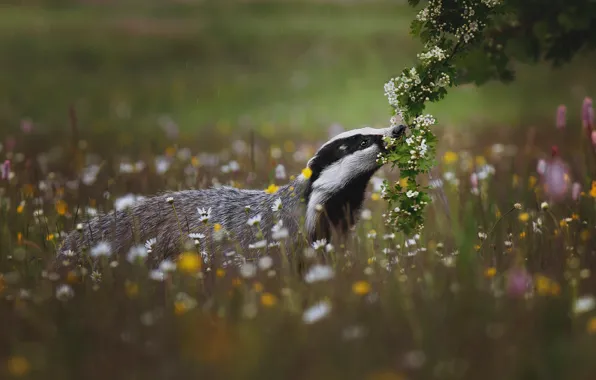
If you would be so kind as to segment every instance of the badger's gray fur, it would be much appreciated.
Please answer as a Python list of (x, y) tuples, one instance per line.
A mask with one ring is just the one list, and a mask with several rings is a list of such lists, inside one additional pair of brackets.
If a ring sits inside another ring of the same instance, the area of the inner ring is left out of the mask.
[[(213, 232), (213, 223), (218, 223), (232, 235), (232, 245), (227, 248), (237, 251), (247, 249), (249, 245), (263, 239), (271, 241), (272, 228), (280, 217), (291, 242), (302, 241), (309, 244), (318, 239), (329, 238), (333, 230), (343, 234), (357, 221), (356, 216), (363, 202), (366, 187), (371, 177), (381, 167), (377, 162), (378, 154), (385, 149), (384, 136), (398, 137), (403, 134), (405, 126), (397, 126), (382, 129), (364, 128), (343, 132), (324, 144), (308, 162), (307, 166), (313, 171), (309, 179), (301, 175), (272, 194), (259, 190), (243, 190), (227, 187), (163, 193), (143, 200), (127, 210), (113, 212), (99, 216), (83, 224), (82, 231), (73, 231), (68, 235), (60, 249), (60, 254), (71, 250), (76, 254), (84, 247), (89, 249), (101, 241), (111, 242), (112, 252), (125, 255), (133, 245), (155, 238), (152, 254), (156, 260), (177, 255), (181, 250), (181, 229), (186, 240), (189, 233), (202, 233), (208, 236)], [(247, 225), (248, 218), (259, 214), (262, 216), (260, 227), (264, 237), (256, 237), (257, 228)], [(198, 209), (210, 210), (209, 222), (205, 225), (200, 219)], [(281, 198), (281, 211), (275, 213), (271, 207)], [(250, 206), (250, 211), (246, 211), (245, 206)]]

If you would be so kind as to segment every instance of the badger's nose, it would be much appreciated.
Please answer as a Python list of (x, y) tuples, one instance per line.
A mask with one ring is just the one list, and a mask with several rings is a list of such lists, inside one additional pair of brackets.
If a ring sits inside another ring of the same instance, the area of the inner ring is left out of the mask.
[(393, 138), (397, 138), (404, 134), (406, 129), (406, 126), (402, 125), (398, 125), (398, 126), (393, 127), (391, 131), (391, 135)]

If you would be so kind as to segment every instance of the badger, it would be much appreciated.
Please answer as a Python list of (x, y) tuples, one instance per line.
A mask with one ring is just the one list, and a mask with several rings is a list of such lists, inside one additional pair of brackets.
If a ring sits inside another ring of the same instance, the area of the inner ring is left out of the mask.
[(88, 220), (66, 236), (57, 256), (66, 255), (70, 257), (100, 244), (109, 244), (110, 252), (122, 255), (128, 252), (137, 244), (147, 241), (151, 242), (151, 257), (160, 260), (177, 256), (182, 251), (181, 242), (193, 238), (201, 239), (212, 233), (214, 224), (218, 224), (232, 237), (226, 240), (229, 249), (247, 251), (258, 241), (271, 242), (276, 229), (284, 228), (290, 241), (308, 244), (325, 239), (330, 242), (332, 234), (344, 235), (357, 221), (357, 216), (362, 206), (367, 185), (372, 176), (382, 166), (378, 161), (379, 154), (386, 151), (385, 137), (400, 138), (407, 127), (400, 125), (386, 128), (374, 128), (368, 127), (342, 132), (323, 144), (307, 163), (308, 174), (301, 173), (294, 180), (272, 192), (225, 187), (160, 193), (142, 200), (126, 210), (113, 211)]

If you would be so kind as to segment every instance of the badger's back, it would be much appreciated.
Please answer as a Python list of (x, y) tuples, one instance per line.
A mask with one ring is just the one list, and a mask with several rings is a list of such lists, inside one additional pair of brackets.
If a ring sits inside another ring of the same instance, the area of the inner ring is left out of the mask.
[[(251, 243), (261, 240), (271, 241), (271, 229), (280, 218), (288, 231), (290, 241), (298, 239), (303, 213), (299, 184), (294, 183), (280, 188), (278, 192), (271, 194), (257, 190), (244, 190), (228, 187), (168, 192), (144, 199), (127, 210), (115, 211), (94, 218), (81, 224), (82, 230), (70, 232), (60, 249), (61, 253), (71, 250), (77, 255), (103, 241), (110, 243), (112, 252), (121, 255), (126, 254), (134, 244), (142, 244), (150, 239), (155, 239), (150, 258), (155, 264), (165, 258), (177, 255), (182, 249), (181, 243), (189, 240), (189, 233), (200, 233), (205, 235), (203, 241), (206, 249), (246, 251)], [(213, 240), (214, 226), (217, 222), (230, 237), (221, 241)], [(247, 222), (249, 218), (261, 214), (260, 227), (250, 227)], [(201, 221), (198, 209), (210, 210), (208, 223)], [(281, 211), (273, 212), (272, 207), (278, 198), (282, 201)], [(258, 236), (258, 230), (262, 231), (263, 236)]]

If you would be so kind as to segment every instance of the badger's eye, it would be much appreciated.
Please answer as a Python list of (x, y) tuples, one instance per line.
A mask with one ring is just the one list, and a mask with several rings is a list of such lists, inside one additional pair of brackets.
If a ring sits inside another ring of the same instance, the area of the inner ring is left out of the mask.
[(360, 144), (361, 147), (366, 147), (369, 143), (368, 139), (363, 139)]

